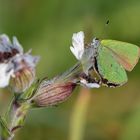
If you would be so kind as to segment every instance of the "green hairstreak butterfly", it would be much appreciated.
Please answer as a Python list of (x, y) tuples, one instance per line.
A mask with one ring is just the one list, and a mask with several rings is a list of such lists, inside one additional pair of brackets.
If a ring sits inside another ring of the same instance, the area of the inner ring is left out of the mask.
[(129, 43), (113, 40), (103, 40), (93, 39), (93, 43), (92, 41), (91, 46), (93, 48), (94, 52), (95, 63), (94, 67), (98, 75), (100, 76), (101, 80), (102, 83), (110, 87), (113, 87), (120, 86), (127, 82), (127, 75), (125, 70), (130, 71), (132, 70), (137, 63), (139, 59), (140, 55), (140, 48), (137, 46)]

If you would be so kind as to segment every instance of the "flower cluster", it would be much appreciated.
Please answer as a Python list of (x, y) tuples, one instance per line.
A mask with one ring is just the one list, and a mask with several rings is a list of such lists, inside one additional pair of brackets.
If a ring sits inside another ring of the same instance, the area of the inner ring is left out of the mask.
[(28, 88), (29, 88), (33, 81), (34, 81), (35, 75), (35, 67), (38, 61), (39, 61), (39, 57), (30, 55), (30, 51), (26, 53), (23, 53), (23, 49), (16, 37), (13, 37), (13, 42), (10, 41), (7, 35), (1, 35), (0, 38), (0, 86), (1, 88), (5, 87), (9, 85), (13, 90), (15, 92), (23, 92)]

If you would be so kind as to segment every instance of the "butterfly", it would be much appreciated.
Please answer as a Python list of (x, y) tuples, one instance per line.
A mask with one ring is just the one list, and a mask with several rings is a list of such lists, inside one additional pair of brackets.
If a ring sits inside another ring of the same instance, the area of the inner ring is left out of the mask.
[[(99, 82), (97, 83), (105, 85), (109, 87), (115, 87), (120, 86), (127, 82), (127, 75), (125, 70), (130, 71), (132, 71), (135, 66), (138, 62), (140, 55), (140, 48), (136, 45), (130, 43), (114, 40), (107, 39), (103, 40), (98, 39), (94, 38), (90, 44), (85, 45), (84, 40), (84, 34), (81, 30), (80, 32), (76, 33), (73, 34), (72, 41), (73, 46), (69, 48), (75, 56), (81, 63), (85, 74), (89, 76), (89, 71), (89, 70), (93, 69), (93, 71), (97, 74), (99, 78)], [(90, 80), (87, 81), (87, 79), (86, 79), (87, 83), (90, 83)], [(92, 77), (91, 80), (92, 82)]]
[(101, 80), (102, 83), (110, 87), (113, 87), (120, 86), (127, 82), (128, 78), (125, 70), (130, 71), (132, 71), (135, 66), (138, 62), (140, 55), (140, 48), (136, 45), (120, 41), (114, 40), (100, 40), (95, 38), (91, 44), (91, 47), (94, 51), (94, 68), (96, 72), (99, 76)]

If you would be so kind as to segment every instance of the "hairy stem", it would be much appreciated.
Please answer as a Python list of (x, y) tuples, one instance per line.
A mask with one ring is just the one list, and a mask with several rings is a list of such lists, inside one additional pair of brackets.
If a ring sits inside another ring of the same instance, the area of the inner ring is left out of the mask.
[(15, 133), (15, 131), (23, 126), (26, 116), (30, 108), (30, 105), (27, 103), (19, 104), (16, 102), (13, 103), (13, 108), (11, 113), (11, 117), (10, 130), (12, 133)]
[(7, 119), (5, 116), (6, 120), (5, 119), (1, 119), (0, 121), (1, 127), (0, 126), (1, 131), (1, 135), (0, 140), (12, 140), (14, 137), (16, 130), (20, 129), (24, 124), (25, 119), (30, 108), (30, 104), (28, 102), (24, 103), (21, 103), (21, 104), (16, 101), (16, 99), (12, 99), (12, 102), (10, 107), (8, 108), (9, 110), (6, 115), (7, 117), (8, 115)]

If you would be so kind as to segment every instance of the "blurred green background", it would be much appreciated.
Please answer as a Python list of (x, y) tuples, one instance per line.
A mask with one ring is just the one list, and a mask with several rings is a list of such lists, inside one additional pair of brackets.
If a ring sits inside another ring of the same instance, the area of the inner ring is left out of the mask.
[[(0, 34), (5, 33), (11, 37), (15, 34), (27, 52), (31, 47), (34, 55), (41, 55), (41, 60), (38, 65), (37, 70), (37, 76), (40, 78), (46, 76), (50, 78), (58, 74), (63, 72), (75, 64), (76, 61), (69, 49), (71, 42), (72, 33), (84, 30), (87, 37), (87, 41), (91, 40), (94, 37), (115, 39), (129, 42), (140, 46), (140, 0), (63, 0), (0, 0)], [(84, 130), (81, 136), (83, 140), (140, 140), (140, 66), (140, 62), (131, 73), (128, 73), (129, 79), (128, 83), (122, 87), (114, 89), (103, 87), (99, 89), (95, 89), (91, 90), (90, 96), (87, 107), (85, 124), (83, 128)], [(80, 88), (77, 88), (70, 99), (57, 107), (34, 110), (29, 113), (24, 127), (18, 133), (15, 140), (70, 140), (71, 129), (75, 128), (74, 124), (71, 123), (71, 119), (75, 105), (79, 97)], [(4, 111), (10, 98), (10, 93), (6, 90), (0, 90), (0, 105), (1, 113)], [(105, 24), (107, 20), (111, 20), (109, 24), (106, 28)], [(69, 127), (72, 125), (73, 128)]]

